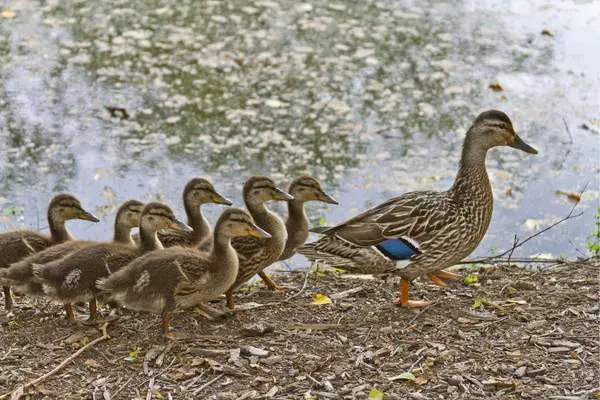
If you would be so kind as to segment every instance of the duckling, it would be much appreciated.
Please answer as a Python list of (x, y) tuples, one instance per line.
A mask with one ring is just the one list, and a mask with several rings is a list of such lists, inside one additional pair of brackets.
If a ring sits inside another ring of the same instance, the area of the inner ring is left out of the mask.
[(45, 294), (64, 303), (67, 320), (74, 321), (74, 316), (71, 303), (89, 301), (90, 309), (90, 320), (97, 319), (97, 312), (96, 297), (98, 293), (95, 284), (97, 279), (105, 277), (126, 265), (138, 256), (150, 251), (163, 248), (157, 237), (157, 231), (165, 228), (192, 230), (187, 225), (179, 221), (168, 206), (158, 203), (149, 203), (142, 210), (140, 221), (140, 244), (138, 248), (131, 244), (115, 243), (96, 244), (72, 253), (63, 258), (44, 265), (33, 265), (33, 274), (41, 281)]
[(201, 205), (211, 203), (231, 206), (232, 202), (217, 192), (212, 183), (203, 178), (194, 178), (187, 183), (183, 192), (183, 201), (185, 210), (188, 220), (188, 225), (192, 227), (193, 232), (166, 230), (158, 233), (158, 238), (164, 247), (181, 246), (201, 246), (202, 249), (208, 251), (212, 245), (211, 229), (209, 223), (203, 215), (201, 209)]
[(278, 188), (272, 180), (263, 176), (253, 176), (247, 180), (244, 186), (243, 195), (248, 210), (258, 225), (272, 236), (268, 238), (244, 237), (237, 237), (232, 240), (232, 245), (237, 252), (240, 259), (238, 276), (234, 284), (226, 294), (227, 304), (230, 309), (234, 309), (233, 291), (257, 274), (273, 289), (279, 288), (262, 271), (279, 258), (286, 244), (287, 234), (285, 226), (280, 217), (265, 206), (266, 201), (288, 201), (294, 199), (291, 195)]
[(309, 176), (300, 176), (290, 183), (289, 192), (294, 198), (288, 202), (288, 217), (285, 223), (286, 229), (288, 236), (285, 248), (279, 259), (281, 261), (291, 258), (296, 252), (297, 247), (305, 243), (309, 236), (309, 221), (305, 213), (304, 207), (304, 203), (308, 201), (320, 201), (329, 204), (337, 205), (338, 203), (333, 197), (323, 191), (319, 182), (315, 179)]
[(209, 253), (192, 248), (174, 247), (159, 251), (150, 252), (136, 259), (125, 267), (106, 278), (98, 279), (97, 286), (110, 300), (115, 301), (132, 310), (162, 313), (162, 333), (167, 339), (171, 314), (174, 310), (191, 308), (216, 298), (230, 288), (235, 281), (238, 271), (238, 257), (231, 243), (233, 237), (250, 236), (260, 239), (270, 238), (269, 234), (254, 224), (251, 216), (241, 209), (229, 208), (223, 212), (216, 224), (213, 236), (214, 246)]
[[(0, 234), (0, 270), (7, 268), (12, 264), (32, 254), (45, 249), (51, 246), (65, 242), (72, 238), (65, 225), (66, 221), (74, 219), (79, 219), (94, 222), (100, 221), (94, 215), (83, 209), (79, 200), (73, 196), (68, 194), (59, 194), (52, 199), (49, 205), (47, 213), (48, 224), (50, 232), (50, 236), (41, 234), (35, 231), (27, 230), (19, 230)], [(12, 308), (13, 302), (10, 290), (10, 285), (3, 285), (5, 304), (7, 310)]]
[[(98, 244), (98, 242), (86, 240), (71, 240), (51, 247), (27, 257), (19, 262), (13, 264), (7, 269), (0, 272), (0, 282), (8, 284), (14, 287), (16, 292), (22, 293), (32, 296), (42, 296), (44, 293), (43, 288), (39, 280), (34, 278), (32, 266), (35, 264), (43, 265), (62, 258), (71, 253), (92, 245)], [(130, 232), (132, 228), (139, 226), (141, 212), (144, 204), (136, 200), (129, 200), (120, 206), (116, 214), (115, 221), (113, 242), (125, 244), (134, 245)]]

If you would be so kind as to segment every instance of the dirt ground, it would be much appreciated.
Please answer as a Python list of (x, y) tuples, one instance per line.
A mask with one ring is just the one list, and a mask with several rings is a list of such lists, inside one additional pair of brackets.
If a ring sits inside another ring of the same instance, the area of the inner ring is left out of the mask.
[[(269, 292), (259, 283), (237, 296), (238, 303), (255, 308), (238, 312), (223, 321), (209, 321), (194, 312), (176, 314), (172, 324), (178, 338), (165, 346), (160, 340), (158, 315), (125, 313), (108, 325), (109, 338), (94, 345), (46, 380), (23, 391), (28, 398), (69, 399), (412, 399), (600, 399), (599, 259), (578, 263), (564, 264), (544, 269), (488, 266), (462, 268), (461, 275), (477, 276), (476, 284), (457, 283), (441, 289), (422, 279), (411, 287), (411, 298), (431, 300), (434, 304), (423, 309), (403, 309), (391, 305), (397, 293), (397, 277), (362, 279), (344, 274), (300, 271), (275, 275), (279, 283), (290, 287), (283, 295)], [(59, 305), (20, 297), (12, 313), (0, 312), (0, 396), (52, 370), (80, 348), (103, 334), (96, 326), (66, 326)], [(328, 296), (332, 304), (310, 304), (318, 293)], [(84, 307), (77, 316), (86, 319)], [(223, 308), (223, 301), (212, 305)]]

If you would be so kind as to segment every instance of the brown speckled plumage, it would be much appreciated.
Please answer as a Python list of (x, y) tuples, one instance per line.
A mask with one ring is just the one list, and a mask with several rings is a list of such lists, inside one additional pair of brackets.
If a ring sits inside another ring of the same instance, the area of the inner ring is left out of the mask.
[[(407, 280), (438, 271), (453, 265), (471, 253), (484, 237), (492, 217), (493, 201), (492, 192), (485, 165), (485, 157), (489, 149), (496, 146), (511, 146), (533, 154), (538, 153), (521, 140), (514, 132), (511, 122), (504, 113), (493, 110), (482, 113), (478, 116), (467, 134), (463, 148), (459, 170), (453, 186), (449, 190), (442, 192), (429, 191), (411, 192), (392, 199), (334, 227), (317, 229), (316, 232), (327, 235), (318, 241), (300, 247), (299, 252), (312, 260), (317, 260), (329, 265), (357, 272), (373, 273), (394, 271)], [(396, 263), (374, 247), (388, 239), (401, 239), (418, 251), (410, 257), (408, 266), (396, 270)]]
[(239, 237), (232, 240), (232, 244), (239, 256), (240, 260), (238, 276), (232, 288), (236, 289), (277, 260), (284, 248), (288, 236), (282, 219), (264, 205), (266, 201), (288, 201), (293, 197), (277, 188), (272, 180), (266, 177), (251, 177), (244, 186), (244, 200), (249, 211), (258, 226), (270, 234), (270, 238), (259, 239), (251, 237)]
[[(193, 230), (189, 232), (185, 231), (165, 230), (158, 232), (158, 237), (164, 247), (166, 248), (174, 246), (201, 246), (202, 250), (209, 251), (212, 244), (212, 240), (211, 229), (209, 223), (202, 213), (201, 206), (210, 203), (226, 205), (232, 205), (231, 201), (226, 198), (217, 192), (212, 183), (203, 178), (192, 178), (186, 185), (183, 192), (183, 202), (188, 222), (188, 224)], [(139, 241), (137, 234), (134, 240)]]
[(213, 250), (208, 253), (191, 248), (175, 247), (159, 251), (154, 251), (138, 258), (124, 268), (107, 278), (98, 280), (97, 286), (108, 298), (134, 310), (163, 313), (163, 333), (166, 334), (170, 313), (176, 309), (187, 309), (216, 298), (227, 290), (235, 281), (238, 270), (238, 257), (231, 244), (232, 237), (251, 234), (256, 235), (265, 234), (255, 226), (249, 214), (242, 210), (231, 208), (224, 211), (215, 227)]
[[(52, 199), (49, 205), (47, 215), (50, 235), (45, 235), (35, 231), (27, 230), (19, 230), (0, 234), (0, 268), (7, 268), (12, 264), (17, 262), (26, 257), (43, 250), (51, 246), (65, 242), (72, 238), (65, 226), (66, 221), (73, 219), (82, 219), (97, 222), (98, 220), (91, 214), (83, 209), (79, 200), (73, 196), (68, 194), (59, 194)], [(3, 288), (5, 300), (5, 306), (7, 309), (12, 307), (12, 301), (9, 284), (3, 284)], [(0, 280), (5, 273), (7, 271), (0, 271)]]
[[(158, 203), (151, 203), (145, 206), (141, 214), (140, 231), (141, 242), (138, 248), (134, 244), (110, 243), (96, 244), (72, 253), (63, 258), (44, 265), (35, 265), (33, 268), (35, 276), (40, 280), (46, 295), (67, 304), (75, 302), (86, 301), (94, 302), (98, 292), (94, 283), (100, 278), (105, 277), (118, 270), (142, 254), (162, 247), (156, 236), (156, 232), (178, 222), (168, 206)], [(68, 319), (73, 317), (67, 314)], [(89, 317), (95, 318), (95, 314)]]
[(306, 242), (309, 236), (309, 221), (304, 209), (304, 204), (309, 201), (319, 201), (330, 204), (338, 204), (335, 199), (323, 191), (319, 182), (315, 179), (309, 176), (300, 176), (292, 181), (289, 188), (289, 192), (295, 199), (288, 201), (288, 216), (285, 222), (287, 236), (287, 240), (283, 251), (279, 258), (280, 261), (289, 259), (295, 254), (298, 247)]

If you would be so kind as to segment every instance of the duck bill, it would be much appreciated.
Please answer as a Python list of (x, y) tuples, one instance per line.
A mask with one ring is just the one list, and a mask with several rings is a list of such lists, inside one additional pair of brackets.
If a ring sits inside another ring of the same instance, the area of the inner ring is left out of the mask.
[(508, 145), (514, 148), (525, 152), (531, 154), (538, 154), (538, 151), (534, 148), (525, 142), (517, 135), (515, 135), (515, 139), (513, 143)]
[(329, 204), (337, 205), (339, 204), (337, 200), (336, 200), (331, 196), (323, 191), (320, 193), (317, 200)]
[(293, 200), (293, 196), (292, 196), (286, 192), (278, 188), (275, 188), (275, 194), (273, 199), (279, 201), (288, 201)]
[(270, 234), (261, 228), (256, 225), (252, 225), (252, 230), (249, 231), (249, 236), (251, 236), (259, 239), (266, 238), (270, 238), (271, 236)]
[(233, 204), (232, 201), (226, 198), (220, 194), (216, 192), (214, 192), (212, 196), (213, 197), (212, 201), (216, 204), (231, 206)]
[(190, 227), (190, 226), (179, 220), (175, 219), (169, 226), (169, 229), (179, 231), (190, 232), (194, 230)]
[(78, 219), (88, 221), (95, 222), (99, 222), (99, 219), (91, 213), (85, 210), (81, 209), (81, 212), (79, 216), (78, 215)]

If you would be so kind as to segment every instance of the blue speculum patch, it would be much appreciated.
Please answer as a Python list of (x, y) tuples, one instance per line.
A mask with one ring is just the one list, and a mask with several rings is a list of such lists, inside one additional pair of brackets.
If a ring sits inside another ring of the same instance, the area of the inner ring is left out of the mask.
[(404, 260), (409, 258), (418, 252), (416, 249), (405, 241), (401, 239), (386, 239), (375, 246), (382, 252), (382, 253), (388, 257), (393, 260)]

